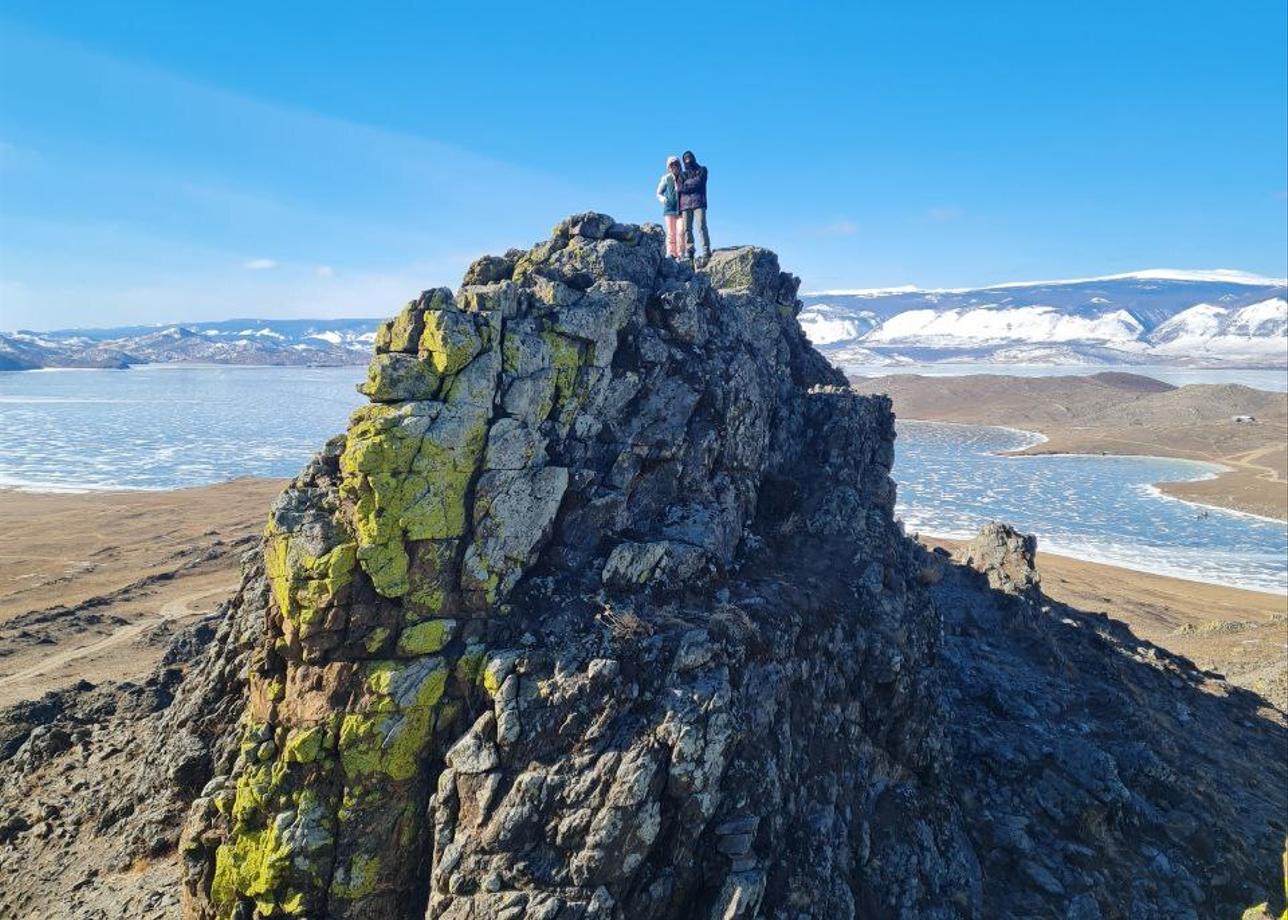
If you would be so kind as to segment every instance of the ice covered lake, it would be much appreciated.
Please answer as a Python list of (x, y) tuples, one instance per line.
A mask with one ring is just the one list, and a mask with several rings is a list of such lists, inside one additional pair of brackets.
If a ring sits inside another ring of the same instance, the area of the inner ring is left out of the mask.
[[(202, 367), (189, 366), (140, 366), (127, 370), (70, 370), (0, 373), (0, 488), (46, 491), (180, 488), (246, 476), (291, 477), (326, 438), (344, 429), (349, 412), (363, 401), (353, 387), (364, 375), (363, 368)], [(900, 421), (894, 475), (899, 484), (899, 512), (909, 532), (965, 537), (989, 519), (1005, 520), (1039, 535), (1041, 548), (1081, 558), (1237, 586), (1282, 592), (1288, 589), (1288, 540), (1283, 523), (1198, 507), (1159, 495), (1150, 483), (1211, 475), (1212, 466), (1186, 461), (1113, 456), (1008, 458), (997, 453), (1026, 444), (1031, 436), (1005, 429)]]
[(365, 375), (364, 367), (254, 367), (141, 365), (125, 370), (49, 370), (0, 373), (0, 486), (35, 491), (80, 491), (118, 489), (166, 489), (206, 484), (243, 476), (292, 477), (325, 439), (344, 430), (348, 414), (365, 400), (353, 388)]
[(1277, 592), (1288, 591), (1288, 526), (1279, 521), (1201, 507), (1163, 495), (1152, 483), (1207, 478), (1221, 469), (1211, 464), (1165, 458), (1076, 455), (1010, 456), (1003, 454), (1041, 440), (1030, 433), (995, 427), (903, 420), (898, 423), (895, 469), (898, 491), (897, 511), (908, 531), (948, 537), (969, 537), (987, 520), (1002, 520), (1039, 535), (1039, 548), (1065, 555), (1156, 573)]

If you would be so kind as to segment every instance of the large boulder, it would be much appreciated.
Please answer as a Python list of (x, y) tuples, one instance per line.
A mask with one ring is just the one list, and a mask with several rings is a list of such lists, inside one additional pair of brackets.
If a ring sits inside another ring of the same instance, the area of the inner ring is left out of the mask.
[(1010, 525), (1000, 522), (989, 522), (958, 552), (961, 562), (986, 576), (989, 586), (1006, 593), (1028, 598), (1034, 597), (1041, 582), (1036, 565), (1037, 539), (1035, 535), (1021, 533)]

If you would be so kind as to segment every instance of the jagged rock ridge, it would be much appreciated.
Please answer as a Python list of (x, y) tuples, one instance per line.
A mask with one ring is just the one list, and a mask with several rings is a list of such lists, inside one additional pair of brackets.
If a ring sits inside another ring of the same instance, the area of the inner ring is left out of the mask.
[[(101, 813), (76, 819), (71, 843), (0, 825), (27, 864), (46, 866), (80, 916), (173, 915), (129, 873), (80, 877), (61, 855), (107, 834), (119, 845), (115, 866), (178, 849), (187, 917), (541, 918), (614, 917), (1173, 918), (1219, 916), (1275, 896), (1285, 803), (1284, 729), (1258, 713), (1259, 700), (1137, 639), (1108, 619), (1048, 603), (1033, 569), (1033, 540), (994, 526), (967, 553), (974, 571), (921, 551), (893, 518), (893, 419), (885, 397), (857, 397), (802, 338), (795, 281), (764, 249), (723, 250), (699, 273), (663, 259), (660, 233), (587, 213), (562, 222), (547, 242), (475, 263), (458, 292), (428, 291), (381, 329), (364, 391), (371, 400), (273, 505), (262, 552), (249, 555), (241, 588), (204, 654), (183, 643), (168, 668), (113, 713), (98, 694), (59, 697), (19, 711), (0, 748), (0, 786), (20, 796), (92, 797)], [(15, 910), (51, 900), (9, 874)]]
[[(797, 283), (766, 250), (723, 251), (698, 275), (663, 258), (659, 234), (592, 214), (571, 218), (534, 249), (476, 263), (459, 292), (429, 291), (381, 329), (364, 391), (371, 400), (274, 506), (267, 533), (268, 629), (253, 658), (237, 765), (198, 798), (183, 842), (191, 914), (386, 916), (434, 916), (683, 915), (702, 903), (718, 916), (753, 911), (760, 900), (835, 902), (841, 914), (855, 910), (850, 864), (831, 837), (821, 846), (810, 826), (841, 792), (928, 769), (939, 740), (929, 712), (933, 619), (906, 577), (908, 551), (893, 524), (889, 404), (847, 393), (843, 378), (806, 345), (795, 320)], [(917, 882), (896, 880), (929, 907), (951, 903), (971, 874), (966, 848), (919, 843)], [(855, 561), (853, 575), (820, 584), (799, 551), (814, 542), (817, 558)], [(879, 904), (893, 867), (873, 867), (869, 896)], [(816, 853), (805, 861), (769, 845), (789, 838)], [(858, 684), (883, 701), (879, 711), (863, 712)], [(938, 827), (928, 794), (912, 809)], [(861, 833), (834, 813), (839, 838)], [(820, 723), (835, 737), (818, 750)]]

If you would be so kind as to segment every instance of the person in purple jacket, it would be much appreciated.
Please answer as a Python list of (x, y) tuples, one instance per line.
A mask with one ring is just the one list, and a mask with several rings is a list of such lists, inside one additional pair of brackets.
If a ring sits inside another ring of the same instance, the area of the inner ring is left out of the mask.
[(679, 206), (684, 216), (685, 236), (688, 260), (695, 261), (695, 231), (701, 237), (702, 257), (695, 263), (701, 268), (710, 258), (710, 246), (706, 215), (707, 205), (707, 185), (708, 171), (706, 167), (699, 164), (692, 151), (685, 151), (682, 157), (683, 170), (678, 182)]

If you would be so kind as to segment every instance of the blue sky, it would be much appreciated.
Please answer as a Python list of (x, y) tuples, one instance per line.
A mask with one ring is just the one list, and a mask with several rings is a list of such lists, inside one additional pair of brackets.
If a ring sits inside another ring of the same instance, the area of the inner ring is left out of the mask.
[(1150, 267), (1231, 268), (1288, 275), (1288, 20), (1283, 0), (1213, 3), (851, 3), (527, 4), (59, 3), (0, 0), (0, 329), (265, 316), (387, 315), (424, 286), (454, 284), (472, 256), (541, 239), (564, 214), (592, 207), (631, 221), (658, 219), (652, 191), (666, 155), (689, 146), (712, 168), (710, 225), (715, 245), (751, 242), (773, 247), (809, 289), (895, 285), (960, 286), (1029, 278), (1077, 277)]

